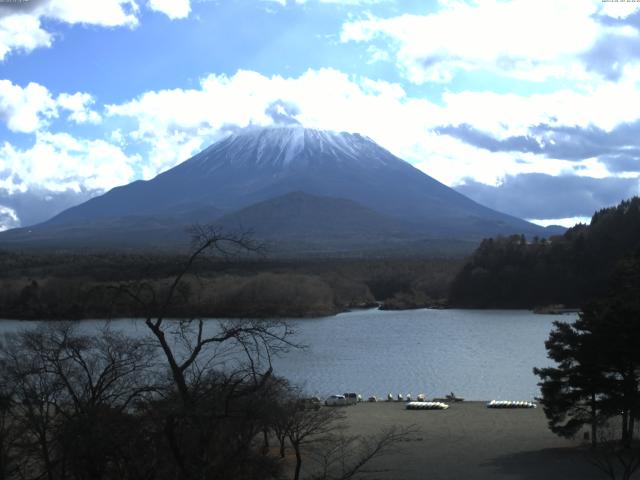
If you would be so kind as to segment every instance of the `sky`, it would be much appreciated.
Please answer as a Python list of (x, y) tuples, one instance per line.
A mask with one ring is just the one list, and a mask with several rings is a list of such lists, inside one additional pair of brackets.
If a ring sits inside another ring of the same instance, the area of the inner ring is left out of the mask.
[(441, 182), (487, 206), (542, 224), (570, 225), (587, 220), (595, 211), (640, 193), (640, 2), (595, 0), (0, 0), (0, 230), (34, 224), (116, 186), (157, 176), (241, 126), (282, 124), (294, 120), (307, 127), (361, 133)]

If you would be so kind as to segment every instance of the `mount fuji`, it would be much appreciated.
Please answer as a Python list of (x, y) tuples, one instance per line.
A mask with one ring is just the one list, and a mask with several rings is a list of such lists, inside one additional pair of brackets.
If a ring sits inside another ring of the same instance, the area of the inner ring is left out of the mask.
[(122, 186), (67, 210), (39, 225), (0, 233), (0, 246), (31, 246), (64, 248), (173, 247), (186, 244), (185, 226), (195, 223), (215, 223), (226, 229), (250, 229), (260, 238), (291, 247), (303, 244), (306, 250), (345, 250), (389, 244), (395, 246), (429, 240), (456, 240), (472, 242), (487, 236), (518, 234), (548, 236), (548, 230), (518, 218), (489, 209), (437, 181), (362, 135), (293, 127), (245, 128), (212, 145), (188, 160), (148, 181), (138, 181)]

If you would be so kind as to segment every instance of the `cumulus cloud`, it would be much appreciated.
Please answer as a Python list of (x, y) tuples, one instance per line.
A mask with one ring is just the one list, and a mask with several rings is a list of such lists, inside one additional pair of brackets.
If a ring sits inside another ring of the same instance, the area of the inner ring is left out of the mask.
[(148, 7), (152, 10), (163, 13), (171, 19), (182, 19), (188, 17), (191, 11), (190, 0), (148, 0)]
[[(301, 4), (310, 3), (314, 1), (321, 3), (330, 4), (335, 4), (352, 6), (367, 5), (377, 4), (382, 3), (389, 2), (393, 2), (396, 0), (289, 0), (289, 3), (294, 4), (292, 3)], [(263, 1), (279, 3), (280, 5), (285, 6), (287, 5), (287, 0), (261, 0)]]
[[(28, 191), (10, 193), (0, 188), (0, 228), (9, 228), (24, 227), (46, 221), (64, 210), (88, 200), (103, 191), (97, 190), (93, 191), (87, 190), (75, 191), (69, 190), (57, 192), (35, 187)], [(1, 211), (3, 206), (8, 212), (3, 216)]]
[(523, 218), (532, 219), (555, 219), (571, 217), (590, 217), (595, 211), (604, 207), (617, 204), (622, 200), (640, 194), (640, 184), (638, 178), (595, 178), (582, 176), (566, 175), (553, 176), (540, 173), (506, 176), (501, 184), (494, 186), (483, 184), (471, 179), (456, 187), (459, 192), (486, 206)]
[(106, 190), (132, 181), (135, 176), (134, 166), (141, 162), (138, 155), (129, 156), (119, 147), (102, 140), (78, 139), (66, 133), (38, 132), (34, 145), (26, 149), (20, 149), (7, 142), (0, 146), (0, 188), (8, 194), (30, 191), (35, 188), (55, 192), (93, 190)]
[(603, 2), (600, 6), (600, 18), (605, 23), (612, 23), (608, 21), (612, 19), (622, 23), (626, 23), (630, 20), (637, 20), (639, 17), (638, 5), (634, 4), (636, 2)]
[(39, 47), (49, 47), (52, 43), (52, 35), (43, 29), (39, 18), (28, 14), (15, 14), (2, 16), (2, 12), (0, 9), (0, 61), (4, 59), (11, 51), (18, 50), (29, 52)]
[(98, 2), (78, 2), (74, 0), (35, 0), (28, 2), (10, 2), (0, 6), (0, 60), (4, 59), (6, 55), (15, 50), (29, 52), (39, 47), (51, 47), (53, 35), (42, 26), (42, 20), (47, 19), (72, 24), (76, 23), (106, 27), (124, 26), (133, 27), (139, 23), (137, 15), (139, 8), (135, 0), (102, 0)]
[[(199, 89), (177, 89), (148, 92), (129, 102), (105, 107), (108, 116), (132, 117), (138, 126), (130, 135), (131, 140), (145, 142), (151, 147), (150, 168), (148, 176), (173, 166), (210, 142), (220, 137), (229, 127), (264, 126), (295, 120), (308, 127), (365, 133), (403, 156), (425, 132), (425, 126), (441, 108), (427, 100), (408, 97), (400, 85), (349, 76), (334, 69), (309, 70), (298, 77), (266, 76), (250, 71), (239, 71), (234, 76), (210, 75), (201, 80)], [(389, 118), (395, 118), (397, 122), (389, 122)]]
[(72, 94), (62, 93), (55, 99), (47, 88), (31, 81), (25, 88), (15, 84), (8, 80), (0, 80), (0, 121), (4, 122), (10, 131), (22, 133), (32, 133), (47, 127), (51, 119), (58, 117), (60, 110), (69, 111), (68, 120), (77, 123), (97, 123), (101, 122), (101, 116), (91, 108), (95, 101), (89, 93), (79, 92)]
[(521, 136), (512, 136), (499, 139), (465, 124), (455, 127), (449, 126), (437, 128), (438, 133), (450, 135), (474, 146), (494, 152), (513, 152), (542, 154), (547, 157), (575, 161), (597, 157), (603, 160), (606, 165), (611, 167), (611, 172), (640, 172), (640, 148), (637, 144), (637, 140), (640, 136), (640, 120), (632, 123), (624, 123), (608, 132), (593, 126), (582, 128), (571, 126), (552, 126), (543, 124), (530, 127), (529, 134)]
[[(576, 178), (574, 191), (581, 189), (580, 177), (585, 178), (595, 200), (587, 205), (593, 206), (607, 198), (599, 198), (596, 191), (612, 192), (610, 185), (620, 189), (621, 199), (631, 192), (638, 173), (634, 147), (640, 114), (635, 106), (640, 99), (631, 81), (616, 86), (600, 85), (587, 94), (565, 90), (531, 97), (485, 92), (445, 93), (442, 106), (410, 95), (398, 84), (347, 75), (334, 69), (308, 70), (298, 77), (266, 76), (250, 71), (239, 71), (234, 76), (210, 75), (202, 79), (198, 88), (152, 91), (123, 104), (107, 106), (106, 115), (130, 117), (136, 125), (133, 131), (116, 133), (120, 143), (125, 138), (148, 145), (149, 155), (143, 171), (146, 179), (186, 159), (232, 129), (255, 125), (299, 122), (308, 127), (350, 131), (363, 133), (433, 177), (449, 185), (465, 184), (464, 193), (474, 193), (478, 200), (509, 211), (508, 205), (496, 205), (495, 198), (515, 183), (504, 178), (536, 179), (540, 175)], [(525, 198), (523, 207), (512, 213), (539, 219), (577, 215), (574, 211), (552, 212), (553, 201), (543, 208), (533, 191), (541, 183), (529, 183), (529, 190), (514, 188), (512, 192)], [(613, 176), (608, 183), (594, 180)], [(473, 177), (474, 184), (464, 177)]]
[(15, 210), (4, 205), (0, 205), (0, 231), (4, 231), (13, 228), (20, 227), (20, 221), (17, 214)]
[(68, 119), (78, 124), (87, 123), (97, 124), (102, 120), (101, 116), (90, 107), (96, 102), (91, 95), (83, 92), (79, 92), (74, 94), (67, 94), (65, 93), (58, 96), (57, 101), (58, 106), (70, 112)]
[[(484, 70), (515, 78), (541, 82), (550, 78), (569, 78), (590, 82), (589, 70), (595, 70), (607, 77), (619, 77), (620, 72), (611, 72), (612, 64), (603, 58), (600, 67), (595, 62), (591, 68), (588, 60), (602, 57), (601, 46), (615, 38), (627, 40), (618, 46), (620, 60), (638, 59), (635, 44), (629, 43), (638, 38), (638, 31), (630, 26), (604, 25), (596, 16), (608, 17), (610, 9), (604, 10), (600, 1), (570, 0), (559, 2), (555, 0), (513, 0), (506, 2), (491, 0), (478, 0), (470, 3), (459, 1), (441, 1), (441, 8), (437, 12), (424, 15), (407, 14), (389, 18), (370, 17), (346, 22), (341, 33), (341, 41), (370, 42), (381, 37), (388, 42), (399, 67), (409, 80), (418, 84), (429, 82), (448, 82), (460, 72)], [(623, 64), (615, 68), (621, 70)]]
[(57, 116), (57, 105), (47, 88), (32, 82), (23, 88), (7, 80), (0, 80), (0, 120), (4, 121), (9, 129), (14, 132), (29, 133), (36, 131), (51, 118)]
[(589, 94), (565, 90), (531, 97), (485, 92), (445, 93), (441, 105), (410, 95), (398, 84), (347, 75), (334, 69), (308, 70), (298, 77), (265, 76), (251, 71), (239, 71), (233, 76), (211, 75), (202, 79), (198, 88), (152, 91), (123, 104), (106, 106), (107, 115), (133, 118), (137, 127), (127, 135), (132, 141), (145, 143), (150, 147), (149, 162), (145, 168), (145, 179), (184, 160), (231, 129), (253, 125), (262, 126), (295, 121), (309, 127), (363, 133), (445, 184), (456, 185), (467, 175), (487, 185), (497, 185), (504, 176), (522, 173), (572, 174), (595, 177), (627, 172), (635, 151), (630, 148), (636, 131), (625, 125), (640, 121), (640, 113), (635, 106), (640, 102), (640, 94), (634, 89), (635, 82), (615, 86), (601, 85)]
[(273, 121), (277, 125), (300, 125), (300, 122), (294, 117), (301, 112), (296, 105), (289, 104), (281, 100), (277, 100), (268, 106), (265, 112)]
[(38, 3), (32, 14), (40, 18), (46, 18), (60, 21), (71, 24), (77, 23), (107, 27), (115, 27), (120, 26), (133, 27), (138, 24), (137, 14), (140, 8), (135, 0), (102, 0), (98, 2), (79, 2), (75, 0), (46, 0)]
[[(72, 24), (93, 25), (103, 27), (118, 27), (135, 28), (139, 23), (141, 0), (110, 0), (88, 1), (66, 0), (31, 0), (27, 2), (6, 2), (0, 5), (0, 62), (9, 54), (14, 51), (30, 52), (38, 47), (51, 47), (54, 36), (50, 30), (43, 26), (43, 21), (50, 20)], [(190, 0), (148, 0), (146, 5), (149, 9), (163, 13), (171, 19), (187, 18), (191, 10)]]
[(532, 125), (568, 126), (586, 128), (594, 126), (609, 133), (620, 124), (634, 122), (640, 118), (640, 113), (635, 106), (640, 100), (640, 92), (635, 86), (640, 77), (640, 72), (634, 71), (627, 74), (622, 82), (617, 84), (606, 83), (595, 85), (586, 91), (563, 89), (544, 94), (522, 95), (511, 93), (498, 93), (482, 91), (466, 91), (443, 94), (443, 100), (447, 107), (441, 119), (449, 118), (446, 123), (457, 126), (465, 123), (499, 138), (527, 134)]

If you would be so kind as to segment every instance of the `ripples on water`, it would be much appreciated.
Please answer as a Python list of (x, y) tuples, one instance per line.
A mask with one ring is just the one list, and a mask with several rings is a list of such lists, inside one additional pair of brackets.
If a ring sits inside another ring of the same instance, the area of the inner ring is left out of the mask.
[[(308, 393), (323, 396), (333, 393), (357, 392), (366, 397), (373, 395), (384, 398), (388, 394), (425, 393), (428, 397), (443, 396), (452, 391), (463, 398), (480, 400), (497, 399), (528, 400), (539, 394), (537, 379), (532, 372), (533, 367), (550, 365), (544, 345), (554, 320), (573, 321), (576, 315), (551, 316), (534, 314), (528, 311), (500, 310), (422, 310), (403, 311), (361, 310), (318, 319), (291, 320), (296, 333), (295, 342), (309, 346), (304, 350), (294, 350), (284, 357), (275, 360), (275, 372), (303, 386)], [(146, 328), (140, 321), (120, 320), (111, 323), (133, 335), (146, 334)], [(0, 321), (0, 332), (12, 331), (25, 326), (24, 322)], [(95, 328), (104, 321), (84, 321), (83, 329)]]
[(552, 316), (534, 314), (528, 311), (423, 310), (383, 311), (373, 310), (357, 311), (326, 318), (294, 321), (300, 342), (309, 345), (309, 350), (293, 352), (276, 362), (276, 371), (294, 381), (305, 385), (307, 391), (321, 395), (351, 391), (380, 397), (388, 394), (425, 393), (429, 396), (443, 396), (451, 391), (467, 399), (531, 399), (539, 394), (537, 379), (532, 372), (533, 367), (550, 365), (544, 345), (554, 320), (573, 321), (574, 315)]

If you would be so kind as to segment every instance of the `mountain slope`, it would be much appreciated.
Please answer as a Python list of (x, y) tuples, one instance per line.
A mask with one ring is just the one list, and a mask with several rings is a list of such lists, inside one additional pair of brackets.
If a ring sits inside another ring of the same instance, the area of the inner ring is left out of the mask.
[(330, 197), (321, 197), (299, 192), (294, 192), (254, 204), (219, 218), (214, 217), (218, 211), (186, 210), (178, 217), (158, 217), (135, 215), (113, 218), (101, 218), (81, 223), (61, 224), (50, 224), (35, 228), (14, 229), (3, 236), (5, 243), (29, 243), (43, 246), (49, 245), (63, 248), (65, 241), (76, 247), (86, 245), (105, 248), (120, 243), (133, 247), (146, 245), (155, 248), (166, 248), (176, 244), (187, 245), (189, 240), (188, 228), (200, 218), (206, 217), (221, 230), (232, 232), (244, 232), (249, 230), (256, 239), (276, 243), (275, 248), (279, 250), (277, 243), (285, 242), (288, 249), (312, 251), (324, 251), (328, 247), (339, 250), (348, 245), (352, 247), (381, 244), (390, 245), (394, 242), (412, 240), (410, 226), (385, 216), (349, 200)]
[(241, 230), (248, 227), (261, 238), (280, 238), (311, 237), (317, 239), (321, 238), (362, 236), (368, 239), (381, 239), (385, 237), (410, 237), (408, 227), (400, 222), (384, 216), (353, 201), (331, 197), (321, 197), (300, 192), (293, 192), (275, 198), (260, 202), (218, 219), (215, 223), (228, 230)]
[[(50, 232), (62, 226), (78, 226), (113, 221), (132, 216), (160, 219), (178, 226), (188, 213), (191, 224), (195, 221), (207, 222), (213, 219), (207, 213), (216, 210), (216, 216), (229, 215), (250, 206), (295, 192), (303, 192), (310, 196), (348, 200), (357, 203), (361, 209), (358, 214), (370, 219), (372, 214), (380, 216), (374, 224), (382, 225), (389, 222), (402, 226), (403, 236), (418, 238), (448, 238), (475, 240), (488, 236), (517, 233), (545, 236), (544, 228), (482, 206), (440, 183), (361, 135), (321, 131), (299, 127), (246, 128), (211, 146), (188, 160), (148, 181), (139, 181), (120, 187), (68, 210), (39, 226), (31, 227), (32, 232), (45, 228)], [(291, 223), (281, 211), (281, 220), (270, 234), (271, 238), (309, 235), (312, 223)], [(257, 213), (242, 213), (247, 228), (253, 228), (255, 221), (264, 220), (266, 213)], [(335, 232), (357, 224), (355, 211), (350, 222), (333, 224)], [(260, 207), (276, 215), (273, 205)], [(375, 232), (368, 227), (367, 234), (376, 237)], [(312, 215), (320, 215), (323, 210), (316, 209)], [(281, 201), (291, 203), (295, 196)], [(0, 234), (0, 245), (6, 236)]]

